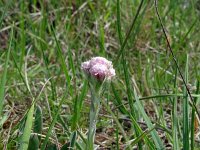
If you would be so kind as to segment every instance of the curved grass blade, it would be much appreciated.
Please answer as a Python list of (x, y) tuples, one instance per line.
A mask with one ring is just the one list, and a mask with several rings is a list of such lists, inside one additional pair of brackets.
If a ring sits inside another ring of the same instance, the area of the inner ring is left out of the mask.
[(131, 143), (132, 147), (138, 143), (138, 142), (142, 140), (149, 134), (151, 134), (149, 133), (155, 129), (155, 127), (153, 127), (153, 128), (144, 132), (139, 136)]
[[(137, 95), (135, 88), (134, 90), (134, 96), (136, 101), (136, 105), (138, 109), (142, 115), (148, 127), (148, 128), (152, 129), (154, 127), (153, 124), (152, 124), (150, 119), (147, 115), (140, 101), (138, 96)], [(160, 138), (155, 130), (154, 129), (151, 133), (153, 139), (155, 143), (157, 149), (164, 149), (164, 146)]]

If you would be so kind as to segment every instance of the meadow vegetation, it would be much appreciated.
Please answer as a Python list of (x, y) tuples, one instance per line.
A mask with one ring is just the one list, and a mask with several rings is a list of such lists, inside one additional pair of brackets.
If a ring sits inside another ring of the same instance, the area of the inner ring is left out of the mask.
[[(87, 80), (81, 68), (81, 63), (94, 57), (101, 56), (113, 62), (113, 66), (116, 72), (115, 78), (103, 85), (101, 96), (101, 106), (98, 118), (95, 140), (95, 145), (102, 150), (111, 149), (115, 150), (126, 149), (148, 149), (153, 150), (157, 149), (192, 150), (199, 149), (200, 145), (199, 115), (200, 79), (200, 0), (158, 0), (157, 6), (159, 14), (165, 29), (166, 38), (157, 14), (154, 0), (42, 0), (0, 0), (0, 149), (6, 149), (10, 150), (17, 149), (24, 150), (49, 149), (71, 149), (84, 150), (86, 145), (89, 122), (89, 115), (91, 98)], [(170, 44), (175, 57), (173, 57), (168, 44)]]

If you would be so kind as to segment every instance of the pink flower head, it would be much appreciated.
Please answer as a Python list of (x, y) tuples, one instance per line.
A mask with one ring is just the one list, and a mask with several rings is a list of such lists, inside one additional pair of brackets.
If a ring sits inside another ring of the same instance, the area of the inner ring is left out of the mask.
[(81, 67), (85, 72), (87, 74), (95, 78), (100, 81), (104, 81), (102, 80), (107, 79), (110, 80), (114, 75), (115, 77), (115, 70), (113, 69), (112, 62), (102, 57), (95, 57), (90, 60), (82, 63)]

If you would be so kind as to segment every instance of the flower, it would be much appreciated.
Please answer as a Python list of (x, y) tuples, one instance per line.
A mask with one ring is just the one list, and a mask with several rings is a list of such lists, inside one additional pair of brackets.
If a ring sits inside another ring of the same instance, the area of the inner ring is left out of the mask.
[(95, 78), (100, 81), (103, 81), (105, 79), (111, 80), (110, 79), (115, 76), (115, 70), (113, 68), (112, 62), (107, 60), (106, 58), (100, 57), (94, 57), (90, 60), (82, 63), (81, 67), (87, 75), (91, 76)]

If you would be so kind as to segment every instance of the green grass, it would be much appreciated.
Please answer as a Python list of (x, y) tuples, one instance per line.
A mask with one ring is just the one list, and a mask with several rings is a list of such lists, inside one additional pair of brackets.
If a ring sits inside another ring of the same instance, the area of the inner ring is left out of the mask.
[[(75, 149), (85, 149), (88, 131), (90, 102), (91, 98), (86, 79), (81, 69), (81, 63), (95, 56), (102, 56), (112, 61), (117, 74), (111, 83), (105, 84), (101, 98), (102, 104), (98, 118), (97, 129), (95, 144), (102, 148), (119, 149), (136, 147), (141, 150), (146, 149), (165, 148), (170, 145), (171, 149), (189, 149), (194, 150), (199, 148), (199, 132), (198, 115), (194, 104), (199, 110), (200, 54), (199, 36), (200, 17), (199, 0), (183, 1), (185, 0), (158, 1), (158, 11), (166, 32), (177, 63), (177, 65), (170, 52), (157, 15), (155, 9), (154, 1), (140, 0), (115, 0), (111, 1), (77, 0), (43, 1), (33, 0), (23, 1), (0, 1), (0, 133), (0, 149), (31, 149), (30, 143), (41, 149), (49, 149), (57, 147), (64, 149), (71, 147)], [(189, 88), (193, 101), (192, 103), (188, 92), (180, 74), (181, 73)]]

